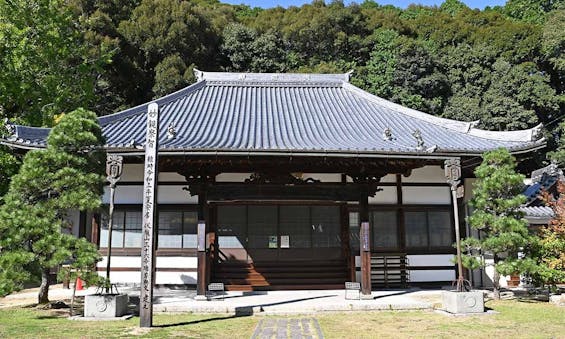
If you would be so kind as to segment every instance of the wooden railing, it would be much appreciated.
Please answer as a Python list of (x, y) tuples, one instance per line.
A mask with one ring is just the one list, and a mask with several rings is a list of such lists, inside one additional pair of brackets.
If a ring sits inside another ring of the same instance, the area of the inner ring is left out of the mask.
[(398, 287), (407, 288), (409, 281), (409, 268), (408, 259), (405, 253), (391, 253), (387, 254), (377, 253), (371, 255), (371, 282), (373, 287), (383, 287), (387, 288), (392, 287)]

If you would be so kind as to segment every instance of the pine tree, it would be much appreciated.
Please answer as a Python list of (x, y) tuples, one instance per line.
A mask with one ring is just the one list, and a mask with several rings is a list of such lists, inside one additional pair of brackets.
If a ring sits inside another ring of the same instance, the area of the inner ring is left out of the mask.
[(101, 196), (103, 187), (104, 155), (100, 147), (103, 143), (102, 133), (94, 113), (82, 109), (78, 109), (63, 116), (49, 134), (46, 150), (34, 150), (27, 153), (18, 174), (14, 176), (4, 200), (4, 205), (0, 207), (0, 294), (6, 294), (18, 289), (35, 274), (41, 273), (41, 283), (38, 299), (38, 303), (48, 303), (49, 271), (70, 258), (83, 263), (87, 260), (94, 264), (99, 258), (93, 244), (89, 244), (86, 239), (78, 239), (69, 232), (70, 225), (66, 219), (67, 212), (71, 210), (89, 211), (98, 208), (101, 204)]
[[(479, 231), (480, 238), (469, 237), (462, 241), (462, 250), (467, 253), (463, 258), (464, 265), (471, 269), (494, 265), (494, 273), (493, 282), (495, 299), (500, 299), (500, 275), (507, 275), (524, 271), (531, 261), (518, 258), (518, 253), (531, 241), (527, 227), (527, 223), (519, 209), (526, 199), (521, 193), (523, 186), (524, 176), (515, 172), (515, 158), (505, 149), (498, 149), (484, 154), (482, 164), (476, 168), (475, 173), (477, 180), (474, 187), (471, 203), (474, 208), (473, 214), (468, 218), (471, 227)], [(492, 257), (494, 264), (489, 264), (484, 260), (484, 256)], [(477, 259), (480, 254), (483, 258)]]

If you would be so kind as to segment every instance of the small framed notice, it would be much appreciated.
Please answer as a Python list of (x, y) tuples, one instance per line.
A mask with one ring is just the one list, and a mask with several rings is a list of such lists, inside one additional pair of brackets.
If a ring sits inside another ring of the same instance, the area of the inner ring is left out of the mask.
[(281, 235), (280, 238), (280, 248), (290, 248), (289, 235)]
[(269, 240), (268, 244), (268, 248), (273, 249), (279, 248), (278, 247), (278, 245), (277, 236), (269, 236), (268, 240)]
[(197, 251), (201, 252), (206, 250), (206, 238), (205, 240), (206, 234), (206, 226), (204, 222), (199, 222), (197, 227)]
[(362, 223), (361, 224), (361, 247), (363, 251), (368, 252), (370, 251), (370, 239), (369, 224), (368, 222), (364, 222)]

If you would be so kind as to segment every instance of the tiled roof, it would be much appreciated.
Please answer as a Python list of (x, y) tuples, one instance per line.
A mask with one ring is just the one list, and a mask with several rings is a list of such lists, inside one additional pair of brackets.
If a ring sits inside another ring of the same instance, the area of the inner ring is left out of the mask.
[(524, 214), (525, 219), (531, 224), (536, 224), (547, 225), (551, 220), (554, 216), (554, 212), (550, 207), (544, 206), (526, 206), (519, 208)]
[[(401, 106), (372, 95), (350, 84), (348, 74), (325, 75), (321, 74), (253, 74), (197, 72), (198, 82), (177, 92), (156, 100), (160, 110), (160, 150), (172, 152), (251, 152), (337, 154), (461, 155), (465, 154), (476, 155), (495, 148), (504, 147), (516, 153), (538, 148), (546, 144), (539, 136), (539, 126), (528, 130), (509, 132), (493, 132), (476, 129), (473, 123), (443, 119)], [(141, 150), (144, 144), (147, 103), (121, 112), (99, 118), (109, 150), (128, 152)], [(3, 142), (20, 147), (44, 147), (48, 129), (15, 126), (15, 134)]]

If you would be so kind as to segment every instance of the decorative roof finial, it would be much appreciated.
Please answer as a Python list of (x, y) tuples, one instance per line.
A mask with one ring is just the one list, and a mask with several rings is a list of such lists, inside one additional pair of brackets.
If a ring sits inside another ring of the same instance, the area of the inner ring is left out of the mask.
[(416, 145), (417, 150), (421, 151), (425, 150), (425, 143), (422, 137), (421, 132), (419, 129), (416, 129), (412, 134), (412, 136), (414, 136), (417, 142), (417, 147)]
[(167, 129), (167, 139), (170, 140), (175, 138), (177, 134), (175, 126), (173, 123), (170, 123)]
[(346, 74), (345, 72), (345, 81), (349, 83), (349, 82), (351, 79), (353, 72), (354, 74), (354, 69), (349, 70)]
[(531, 139), (531, 141), (536, 141), (543, 137), (543, 130), (542, 132), (543, 125), (541, 124), (538, 125), (532, 128)]
[(387, 127), (387, 128), (384, 129), (383, 134), (383, 140), (388, 141), (394, 140), (395, 138), (393, 137), (391, 129)]
[(204, 72), (199, 70), (195, 68), (193, 68), (193, 72), (195, 77), (197, 81), (199, 81), (203, 80)]

